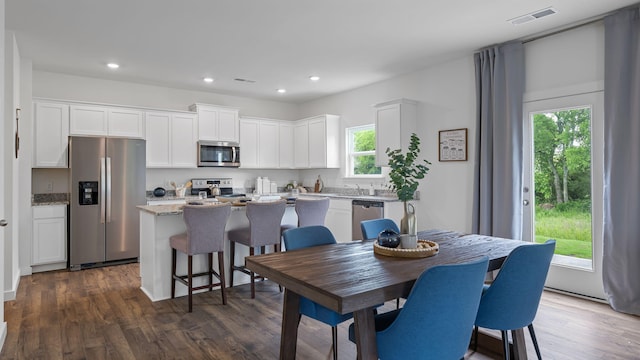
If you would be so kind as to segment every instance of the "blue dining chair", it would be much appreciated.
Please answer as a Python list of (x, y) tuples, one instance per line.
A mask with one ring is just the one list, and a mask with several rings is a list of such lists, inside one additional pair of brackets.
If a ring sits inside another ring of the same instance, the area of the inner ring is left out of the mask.
[[(392, 311), (375, 316), (376, 341), (379, 359), (420, 359), (425, 360), (462, 359), (467, 350), (483, 287), (483, 283), (488, 267), (488, 257), (484, 256), (479, 259), (467, 263), (435, 266), (424, 271), (416, 281), (402, 309)], [(349, 329), (349, 339), (355, 343), (355, 329), (353, 323)]]
[[(336, 240), (330, 230), (323, 226), (310, 226), (306, 227), (300, 227), (287, 230), (283, 233), (283, 237), (286, 250), (288, 251), (329, 244), (335, 244)], [(304, 297), (300, 297), (299, 313), (322, 322), (332, 327), (332, 336), (333, 356), (334, 360), (337, 360), (337, 325), (353, 317), (352, 313), (342, 315), (310, 300)]]
[(528, 327), (538, 359), (542, 359), (532, 323), (536, 315), (547, 274), (554, 253), (556, 240), (549, 240), (542, 244), (525, 245), (518, 247), (511, 252), (501, 267), (498, 274), (492, 284), (484, 286), (483, 293), (475, 322), (474, 337), (474, 348), (477, 348), (477, 339), (478, 327), (486, 328), (501, 331), (505, 359), (509, 360), (509, 346), (508, 331)]
[(386, 218), (381, 218), (383, 219), (378, 219), (361, 221), (360, 225), (364, 240), (371, 239), (376, 239), (381, 231), (388, 229), (394, 230), (395, 232), (400, 233), (400, 231), (398, 227), (394, 221)]

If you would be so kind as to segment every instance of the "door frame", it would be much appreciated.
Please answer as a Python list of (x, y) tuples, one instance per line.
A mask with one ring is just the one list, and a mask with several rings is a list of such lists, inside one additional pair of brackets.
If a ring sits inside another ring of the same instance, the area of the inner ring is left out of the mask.
[(602, 277), (603, 235), (603, 183), (604, 161), (604, 90), (598, 90), (571, 95), (559, 96), (537, 100), (525, 101), (523, 111), (524, 130), (523, 173), (523, 201), (528, 201), (528, 206), (523, 202), (523, 241), (534, 241), (534, 215), (535, 203), (533, 174), (532, 119), (531, 114), (543, 111), (555, 111), (582, 106), (591, 106), (591, 158), (592, 232), (592, 269), (587, 269), (564, 264), (558, 262), (558, 256), (554, 255), (545, 286), (553, 289), (599, 299), (605, 299)]

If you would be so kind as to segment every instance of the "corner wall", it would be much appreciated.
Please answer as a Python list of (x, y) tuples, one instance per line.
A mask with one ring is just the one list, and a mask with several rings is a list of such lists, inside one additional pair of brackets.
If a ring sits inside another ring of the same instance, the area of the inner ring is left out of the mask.
[[(417, 203), (418, 229), (439, 228), (467, 232), (471, 231), (471, 214), (474, 164), (475, 108), (475, 80), (473, 58), (471, 53), (467, 56), (451, 60), (429, 68), (368, 86), (305, 103), (300, 106), (300, 118), (320, 113), (340, 114), (341, 118), (341, 130), (343, 134), (347, 127), (374, 123), (373, 104), (400, 98), (408, 98), (419, 102), (417, 133), (421, 141), (421, 156), (431, 162), (430, 170), (420, 185), (421, 198)], [(468, 128), (468, 160), (464, 162), (438, 162), (438, 130)], [(314, 182), (319, 172), (327, 186), (353, 186), (357, 184), (366, 189), (372, 181), (378, 189), (387, 180), (344, 179), (345, 160), (342, 159), (341, 170), (309, 170), (301, 171), (301, 177), (305, 184)], [(340, 146), (345, 149), (345, 140), (343, 135)]]

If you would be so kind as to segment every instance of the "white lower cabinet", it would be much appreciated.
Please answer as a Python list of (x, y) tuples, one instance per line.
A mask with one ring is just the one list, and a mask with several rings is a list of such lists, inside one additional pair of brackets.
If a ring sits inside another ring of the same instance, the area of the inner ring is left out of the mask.
[(329, 228), (338, 242), (348, 242), (352, 241), (352, 199), (339, 199), (331, 198), (329, 207), (325, 221), (325, 226)]
[(64, 262), (66, 267), (67, 255), (67, 221), (66, 217), (67, 209), (67, 205), (49, 205), (45, 206), (36, 206), (32, 207), (33, 220), (32, 249), (32, 265), (40, 265)]

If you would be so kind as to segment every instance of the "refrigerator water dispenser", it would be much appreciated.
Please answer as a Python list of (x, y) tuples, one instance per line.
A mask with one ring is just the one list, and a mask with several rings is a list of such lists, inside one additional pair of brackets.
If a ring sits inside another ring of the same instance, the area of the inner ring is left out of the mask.
[(98, 181), (79, 181), (79, 205), (98, 205)]

